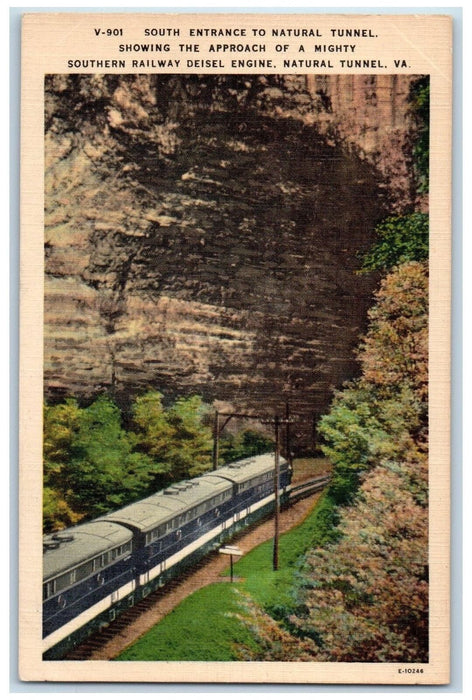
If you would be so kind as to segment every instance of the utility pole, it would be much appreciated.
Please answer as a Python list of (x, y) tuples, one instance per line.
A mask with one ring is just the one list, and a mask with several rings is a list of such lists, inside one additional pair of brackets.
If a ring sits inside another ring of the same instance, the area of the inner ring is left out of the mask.
[(273, 557), (273, 570), (278, 571), (279, 537), (279, 516), (280, 512), (279, 493), (279, 471), (280, 473), (279, 465), (280, 457), (279, 434), (279, 417), (275, 416), (274, 424), (275, 436), (275, 459), (274, 482), (275, 507), (274, 522), (274, 534)]
[[(274, 528), (273, 565), (273, 571), (278, 570), (279, 530), (280, 505), (279, 492), (280, 466), (280, 425), (286, 424), (287, 428), (286, 437), (288, 451), (290, 447), (289, 424), (293, 422), (289, 415), (289, 408), (287, 402), (286, 407), (286, 418), (281, 418), (277, 415), (273, 418), (243, 413), (228, 413), (215, 411), (214, 425), (213, 466), (215, 470), (218, 468), (219, 446), (219, 436), (226, 425), (233, 418), (242, 418), (256, 420), (263, 424), (274, 426), (275, 438), (274, 490), (275, 505)], [(220, 417), (225, 417), (224, 423), (220, 424)], [(287, 459), (291, 462), (289, 453)]]
[(214, 424), (214, 428), (213, 455), (213, 470), (216, 470), (218, 468), (219, 452), (219, 435), (220, 431), (219, 424), (219, 413), (217, 409), (215, 412)]
[(293, 466), (292, 463), (291, 447), (290, 420), (290, 412), (289, 403), (290, 402), (286, 401), (285, 408), (286, 433), (286, 456), (291, 470)]

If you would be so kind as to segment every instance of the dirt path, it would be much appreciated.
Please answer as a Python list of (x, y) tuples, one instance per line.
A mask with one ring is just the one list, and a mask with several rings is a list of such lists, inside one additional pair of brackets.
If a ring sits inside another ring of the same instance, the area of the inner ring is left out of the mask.
[[(96, 660), (109, 660), (114, 658), (167, 615), (183, 600), (197, 590), (215, 582), (222, 580), (220, 575), (229, 565), (228, 556), (215, 553), (208, 562), (189, 575), (156, 601), (155, 605), (130, 623), (99, 649), (93, 652), (88, 658)], [(294, 504), (288, 509), (280, 512), (280, 533), (286, 532), (302, 522), (322, 494), (316, 493)], [(262, 543), (272, 538), (274, 529), (273, 521), (271, 519), (260, 524), (246, 534), (242, 533), (233, 539), (231, 544), (236, 544), (246, 553)]]

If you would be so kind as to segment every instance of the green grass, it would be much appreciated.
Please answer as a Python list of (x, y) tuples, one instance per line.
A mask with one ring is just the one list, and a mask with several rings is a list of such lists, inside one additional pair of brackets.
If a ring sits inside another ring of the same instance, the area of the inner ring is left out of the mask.
[[(234, 574), (239, 581), (212, 584), (196, 592), (187, 598), (151, 630), (118, 656), (116, 660), (152, 660), (225, 661), (238, 660), (237, 650), (242, 646), (256, 649), (257, 645), (247, 627), (239, 618), (243, 596), (248, 595), (276, 619), (281, 619), (294, 607), (293, 583), (300, 559), (309, 548), (319, 545), (335, 536), (333, 517), (333, 505), (328, 495), (324, 494), (307, 517), (300, 525), (279, 538), (279, 571), (272, 571), (273, 540), (267, 541), (250, 552), (235, 563)], [(222, 575), (229, 576), (229, 568)]]
[[(275, 572), (272, 567), (273, 555), (273, 540), (267, 541), (250, 552), (235, 565), (235, 575), (245, 579), (244, 589), (254, 601), (279, 618), (277, 610), (293, 604), (291, 594), (294, 575), (298, 569), (300, 560), (308, 549), (322, 544), (328, 538), (333, 537), (332, 519), (333, 505), (327, 494), (324, 494), (303, 522), (298, 526), (280, 537), (279, 544), (279, 569)], [(224, 571), (222, 575), (228, 575), (228, 571)]]
[(233, 584), (218, 583), (207, 586), (191, 595), (146, 634), (119, 656), (117, 660), (148, 660), (229, 661), (238, 659), (234, 648), (240, 645), (255, 647), (250, 632), (235, 614), (239, 612), (238, 598)]

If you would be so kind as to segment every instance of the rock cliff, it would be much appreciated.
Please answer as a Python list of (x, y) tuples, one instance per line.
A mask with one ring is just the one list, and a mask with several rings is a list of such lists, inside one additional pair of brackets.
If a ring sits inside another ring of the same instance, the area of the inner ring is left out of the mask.
[[(397, 76), (394, 106), (372, 98), (373, 87), (364, 76), (350, 76), (356, 109), (349, 107), (350, 93), (339, 76), (330, 79), (266, 76), (72, 76), (48, 76), (46, 81), (45, 264), (45, 394), (51, 401), (71, 394), (86, 399), (108, 389), (124, 404), (135, 393), (154, 386), (170, 397), (197, 392), (210, 401), (256, 411), (281, 410), (286, 400), (306, 418), (304, 433), (309, 437), (313, 416), (325, 410), (334, 389), (357, 371), (352, 353), (362, 329), (376, 279), (355, 274), (360, 264), (355, 254), (369, 247), (376, 223), (401, 202), (408, 204), (411, 188), (407, 149), (410, 129), (407, 98), (408, 80)], [(384, 114), (389, 108), (394, 114), (388, 122)], [(362, 89), (366, 103), (362, 112)]]

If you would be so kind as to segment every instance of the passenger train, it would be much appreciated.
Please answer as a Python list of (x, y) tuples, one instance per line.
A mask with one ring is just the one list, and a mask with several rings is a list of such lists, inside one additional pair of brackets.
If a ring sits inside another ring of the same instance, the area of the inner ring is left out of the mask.
[[(275, 464), (273, 454), (266, 454), (235, 462), (193, 479), (177, 483), (142, 500), (90, 521), (45, 537), (43, 547), (43, 659), (61, 659), (71, 649), (92, 633), (109, 624), (124, 610), (134, 605), (233, 535), (274, 508)], [(287, 499), (291, 480), (291, 471), (288, 462), (281, 458), (279, 473), (280, 499), (282, 503)]]

